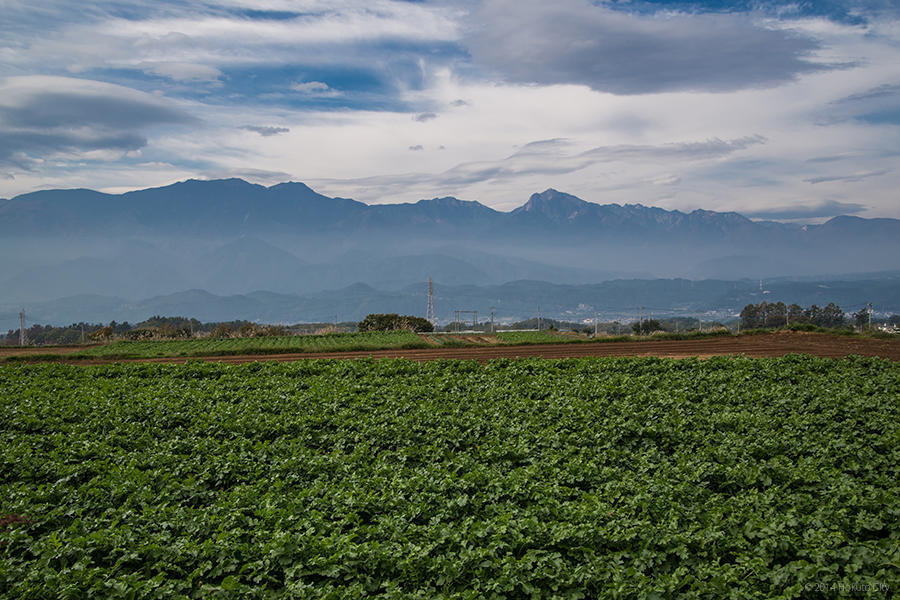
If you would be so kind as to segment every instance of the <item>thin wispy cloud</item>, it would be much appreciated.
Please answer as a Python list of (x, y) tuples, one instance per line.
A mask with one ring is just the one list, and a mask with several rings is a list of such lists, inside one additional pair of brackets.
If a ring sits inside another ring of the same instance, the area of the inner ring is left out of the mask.
[[(324, 180), (316, 182), (328, 189), (340, 190), (344, 194), (351, 193), (364, 194), (367, 200), (391, 198), (410, 186), (432, 190), (457, 189), (477, 183), (499, 184), (525, 176), (546, 176), (557, 177), (599, 165), (607, 165), (635, 160), (664, 162), (668, 166), (721, 158), (766, 141), (761, 136), (755, 136), (734, 140), (709, 140), (700, 142), (672, 143), (655, 146), (647, 145), (598, 147), (583, 152), (569, 153), (570, 144), (566, 139), (540, 140), (528, 143), (514, 153), (500, 160), (461, 163), (443, 172), (435, 174), (421, 173), (393, 174), (349, 180)], [(652, 182), (675, 184), (680, 179), (676, 176), (665, 175)], [(425, 148), (421, 145), (409, 146), (410, 151), (420, 151)]]
[(326, 83), (318, 81), (310, 81), (306, 82), (298, 82), (291, 84), (290, 89), (303, 95), (322, 97), (338, 97), (342, 95), (340, 91), (330, 88)]
[(283, 133), (287, 133), (291, 130), (289, 128), (273, 126), (258, 126), (246, 125), (239, 128), (241, 129), (257, 133), (263, 137), (267, 137)]
[(169, 78), (175, 81), (197, 81), (214, 82), (219, 80), (223, 75), (219, 69), (208, 65), (192, 63), (176, 62), (160, 62), (145, 65), (142, 67), (145, 72)]
[(836, 182), (852, 183), (861, 181), (868, 178), (884, 175), (890, 171), (886, 170), (878, 170), (876, 171), (871, 171), (846, 175), (835, 175), (815, 177), (803, 180), (808, 183), (813, 184)]
[(857, 214), (865, 210), (866, 206), (860, 203), (842, 202), (834, 200), (829, 200), (806, 205), (802, 204), (775, 207), (762, 210), (754, 210), (744, 211), (744, 215), (753, 218), (761, 219), (784, 220), (812, 219)]

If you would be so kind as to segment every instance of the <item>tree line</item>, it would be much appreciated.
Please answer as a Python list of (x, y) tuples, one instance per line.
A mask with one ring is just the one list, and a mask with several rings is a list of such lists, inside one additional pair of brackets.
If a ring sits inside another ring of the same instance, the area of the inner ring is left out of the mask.
[(786, 305), (781, 301), (772, 303), (749, 304), (745, 306), (740, 315), (741, 329), (773, 328), (798, 325), (808, 325), (832, 329), (854, 327), (859, 330), (866, 330), (871, 325), (880, 324), (894, 326), (900, 325), (900, 315), (894, 315), (887, 319), (876, 319), (866, 307), (848, 316), (836, 303), (830, 303), (823, 308), (816, 305), (804, 308), (797, 304)]
[[(177, 317), (166, 317), (157, 315), (136, 324), (131, 324), (127, 321), (119, 323), (114, 320), (108, 324), (80, 322), (64, 326), (58, 326), (36, 324), (25, 329), (25, 337), (27, 345), (70, 345), (85, 342), (106, 342), (116, 339), (135, 341), (140, 340), (167, 339), (185, 339), (200, 335), (206, 337), (254, 337), (276, 335), (285, 335), (290, 333), (286, 327), (279, 325), (261, 325), (243, 320), (204, 323), (194, 318)], [(10, 329), (0, 342), (5, 345), (18, 345), (20, 338), (20, 331)]]
[(839, 328), (845, 326), (847, 317), (842, 309), (833, 302), (822, 308), (814, 304), (808, 308), (804, 308), (795, 303), (788, 305), (781, 301), (772, 303), (764, 302), (757, 304), (747, 304), (740, 314), (741, 329), (773, 328), (796, 324), (809, 324), (826, 328)]

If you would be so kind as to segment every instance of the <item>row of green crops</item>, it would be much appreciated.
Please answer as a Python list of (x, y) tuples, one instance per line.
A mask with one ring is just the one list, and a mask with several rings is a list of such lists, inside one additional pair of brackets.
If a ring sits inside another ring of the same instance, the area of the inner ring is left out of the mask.
[(344, 333), (317, 335), (260, 337), (247, 338), (199, 339), (161, 341), (121, 341), (89, 349), (69, 357), (88, 357), (139, 358), (249, 354), (263, 354), (285, 352), (315, 352), (371, 350), (394, 348), (420, 348), (428, 346), (417, 334), (408, 331)]
[(492, 362), (306, 361), (291, 363), (78, 366), (51, 364), (0, 366), (0, 597), (259, 598), (740, 598), (891, 597), (900, 587), (900, 364), (874, 359), (833, 360), (791, 356), (778, 359), (713, 358), (705, 361), (652, 359), (506, 360)]
[[(575, 342), (587, 342), (592, 338), (572, 335), (567, 336), (552, 332), (544, 331), (503, 331), (497, 333), (497, 338), (501, 343), (514, 345), (523, 344), (537, 344), (552, 343)], [(625, 336), (619, 336), (623, 339), (629, 339)]]
[(533, 344), (556, 343), (601, 343), (631, 341), (683, 340), (716, 337), (724, 337), (735, 336), (727, 329), (722, 328), (710, 331), (681, 333), (662, 332), (644, 336), (620, 335), (615, 336), (603, 335), (595, 337), (589, 337), (584, 335), (546, 331), (504, 331), (497, 334), (498, 340), (505, 344)]

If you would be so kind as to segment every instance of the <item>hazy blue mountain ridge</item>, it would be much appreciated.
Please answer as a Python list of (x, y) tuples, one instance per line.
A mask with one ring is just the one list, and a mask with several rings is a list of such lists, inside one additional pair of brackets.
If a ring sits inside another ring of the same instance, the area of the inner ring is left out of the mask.
[(862, 273), (894, 268), (900, 249), (900, 220), (838, 216), (818, 226), (752, 221), (740, 214), (698, 210), (682, 212), (635, 204), (598, 204), (552, 189), (531, 195), (521, 207), (502, 213), (481, 203), (446, 196), (400, 204), (368, 205), (351, 199), (329, 198), (296, 181), (267, 187), (236, 179), (205, 181), (194, 180), (122, 194), (106, 194), (85, 189), (37, 191), (0, 202), (0, 253), (13, 258), (0, 266), (0, 302), (31, 303), (82, 294), (127, 298), (151, 298), (194, 288), (223, 296), (245, 295), (257, 290), (306, 295), (359, 282), (380, 289), (399, 289), (432, 278), (447, 285), (491, 285), (516, 280), (539, 280), (554, 284), (598, 283), (617, 278), (739, 279)]
[(110, 232), (109, 227), (133, 227), (136, 233), (168, 234), (187, 231), (253, 235), (273, 230), (302, 233), (312, 229), (319, 231), (407, 226), (464, 229), (471, 226), (501, 225), (514, 233), (517, 225), (540, 225), (545, 227), (608, 232), (620, 235), (638, 233), (672, 233), (715, 239), (743, 233), (772, 233), (819, 237), (830, 235), (895, 235), (900, 229), (900, 221), (893, 219), (866, 219), (840, 215), (823, 224), (800, 227), (771, 222), (756, 222), (731, 211), (724, 213), (698, 209), (688, 213), (635, 204), (597, 204), (551, 189), (531, 196), (525, 204), (506, 214), (479, 203), (444, 197), (414, 203), (369, 205), (343, 198), (329, 198), (296, 181), (267, 187), (235, 179), (209, 181), (191, 180), (167, 186), (112, 195), (83, 189), (39, 191), (18, 196), (0, 205), (0, 231), (14, 235), (37, 236), (65, 231), (79, 234), (92, 230)]

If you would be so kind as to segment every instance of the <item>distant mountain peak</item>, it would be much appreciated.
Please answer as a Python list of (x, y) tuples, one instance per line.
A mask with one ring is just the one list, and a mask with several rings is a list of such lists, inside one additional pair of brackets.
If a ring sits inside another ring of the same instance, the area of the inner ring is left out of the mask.
[(568, 222), (584, 214), (597, 205), (583, 200), (573, 195), (550, 188), (543, 192), (533, 194), (525, 204), (510, 213), (516, 215), (542, 216), (558, 223)]
[(438, 197), (430, 199), (422, 199), (413, 204), (422, 207), (428, 207), (449, 208), (453, 209), (458, 208), (481, 209), (493, 210), (477, 201), (462, 200), (452, 196), (447, 196), (443, 197)]
[(221, 187), (246, 188), (260, 188), (265, 187), (237, 178), (209, 179), (196, 179), (192, 178), (155, 189), (186, 187), (192, 187), (201, 186), (206, 187), (210, 186)]
[(468, 201), (464, 201), (452, 196), (446, 196), (442, 197), (437, 197), (430, 199), (421, 199), (414, 204), (425, 205), (429, 204), (457, 206), (462, 205), (471, 204), (472, 202)]
[(575, 206), (582, 206), (592, 204), (575, 196), (549, 187), (548, 189), (540, 193), (532, 194), (528, 202), (523, 206), (556, 206), (560, 205)]
[(296, 190), (311, 191), (309, 192), (315, 191), (303, 182), (287, 181), (289, 182), (284, 182), (273, 185), (268, 188), (270, 190), (284, 190), (291, 189)]

